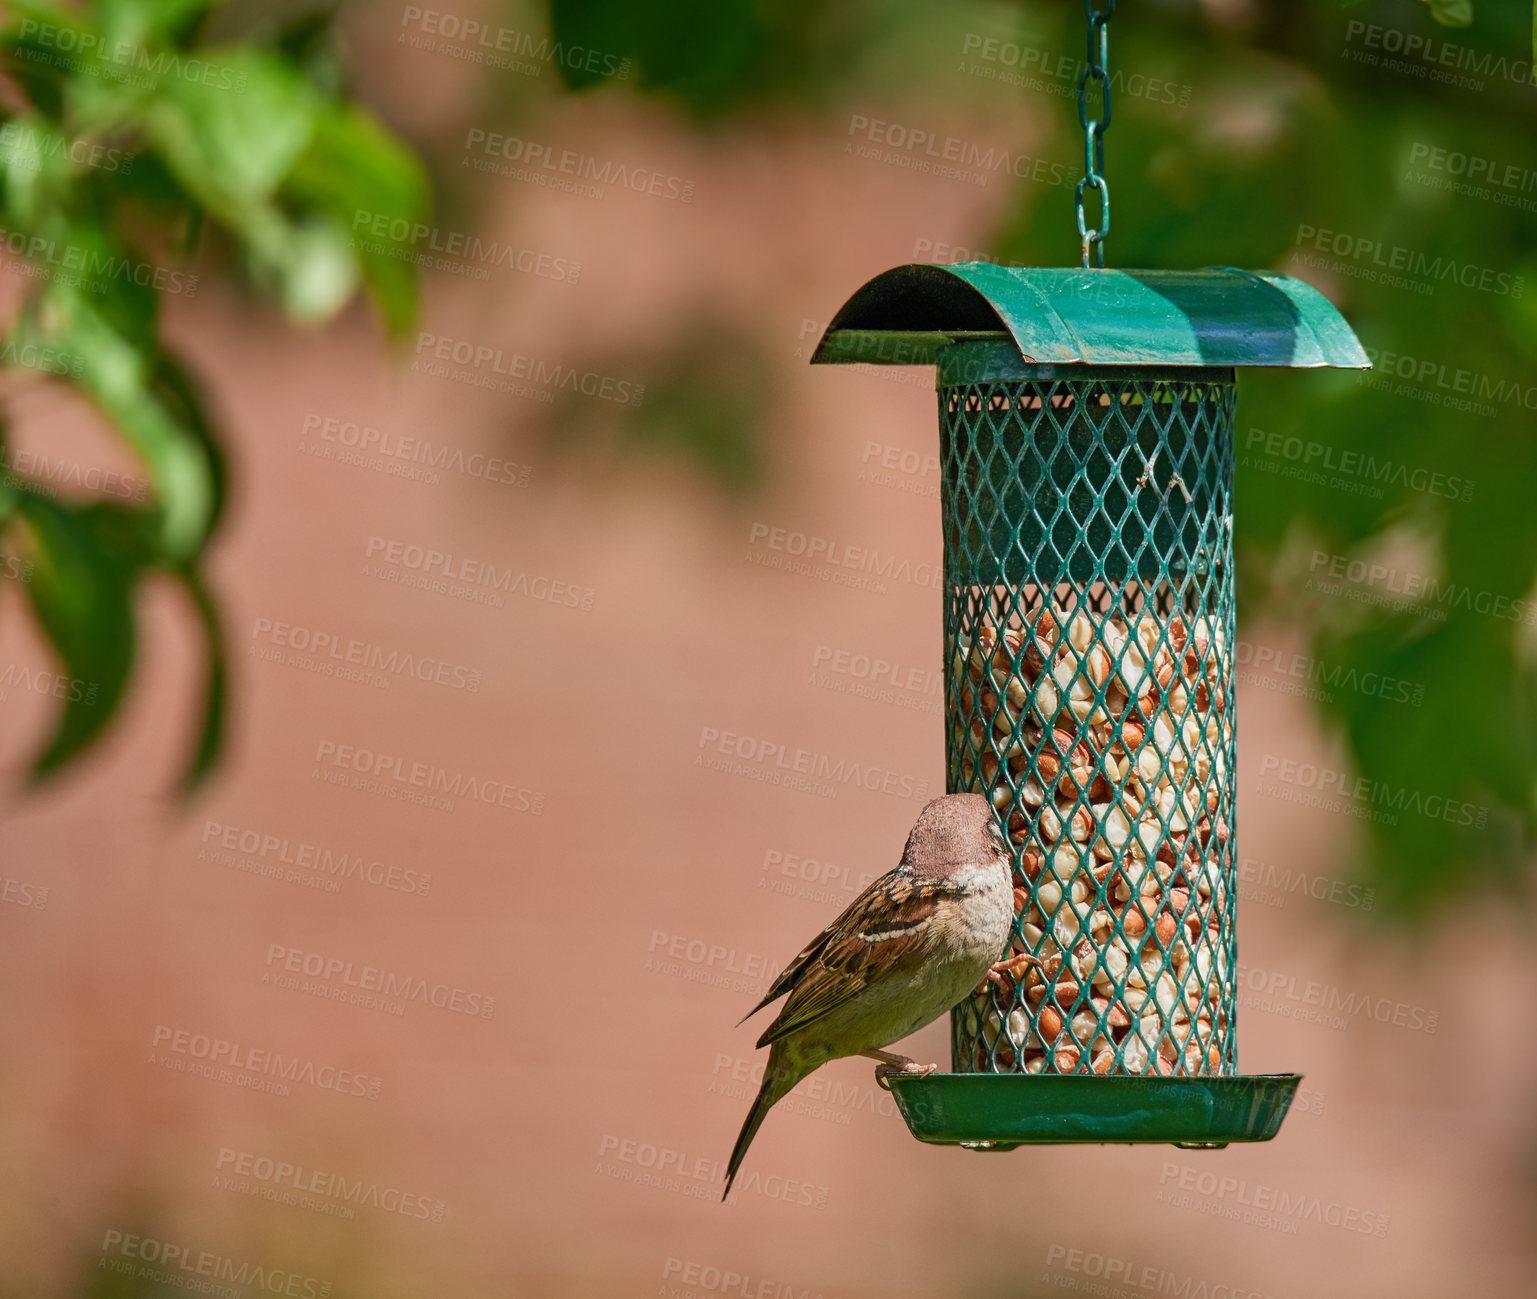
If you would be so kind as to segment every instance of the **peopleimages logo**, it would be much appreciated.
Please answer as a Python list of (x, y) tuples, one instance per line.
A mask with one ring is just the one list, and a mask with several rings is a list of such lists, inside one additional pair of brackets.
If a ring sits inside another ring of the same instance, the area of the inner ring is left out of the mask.
[(432, 874), (368, 859), (362, 852), (337, 852), (326, 845), (210, 820), (205, 823), (197, 858), (218, 865), (281, 878), (329, 892), (338, 892), (342, 882), (351, 879), (381, 888), (410, 894), (427, 895), (432, 881)]
[(1336, 690), (1349, 691), (1387, 702), (1421, 706), (1425, 696), (1425, 684), (1342, 663), (1331, 664), (1304, 654), (1240, 640), (1236, 648), (1237, 677), (1240, 683), (1327, 702), (1332, 701)]
[(1488, 826), (1489, 808), (1441, 794), (1395, 785), (1328, 766), (1267, 753), (1261, 758), (1261, 792), (1275, 792), (1275, 787), (1265, 788), (1264, 778), (1271, 775), (1283, 784), (1312, 797), (1291, 797), (1286, 800), (1322, 807), (1326, 810), (1346, 810), (1353, 804), (1371, 808), (1385, 816), (1389, 824), (1396, 824), (1396, 813), (1411, 813), (1461, 827), (1483, 830)]
[(8, 337), (0, 347), (0, 364), (34, 369), (44, 373), (79, 376), (82, 372), (83, 363), (80, 355), (49, 346), (25, 342), (18, 344), (13, 337)]
[(1537, 169), (1480, 155), (1451, 150), (1421, 142), (1411, 144), (1409, 160), (1411, 164), (1419, 163), (1470, 183), (1491, 185), (1521, 193), (1537, 190)]
[(943, 674), (938, 670), (899, 665), (883, 658), (819, 643), (813, 651), (809, 684), (850, 696), (938, 713), (942, 712)]
[(222, 1146), (215, 1161), (216, 1186), (271, 1201), (317, 1210), (338, 1217), (353, 1218), (357, 1207), (369, 1207), (400, 1216), (441, 1224), (447, 1208), (443, 1200), (363, 1179), (355, 1178), (265, 1155)]
[(281, 659), (281, 650), (294, 650), (287, 660), (301, 659), (305, 663), (322, 668), (327, 675), (347, 669), (376, 670), (392, 676), (403, 676), (452, 689), (478, 694), (483, 677), (480, 670), (442, 660), (434, 656), (414, 653), (322, 630), (258, 616), (253, 625), (252, 641), (266, 642)]
[(353, 242), (368, 241), (365, 250), (444, 269), (452, 269), (451, 263), (473, 263), (483, 269), (498, 267), (560, 282), (576, 283), (581, 273), (581, 261), (530, 248), (522, 248), (496, 240), (485, 241), (473, 234), (454, 231), (364, 209), (355, 209), (352, 225)]
[(302, 1083), (341, 1094), (378, 1100), (382, 1084), (381, 1078), (245, 1044), (205, 1033), (158, 1024), (152, 1034), (152, 1047), (166, 1049), (170, 1054), (151, 1061), (174, 1071), (253, 1085), (278, 1079), (285, 1083)]
[(17, 231), (0, 229), (0, 247), (14, 257), (29, 263), (29, 273), (83, 286), (98, 294), (112, 281), (144, 287), (152, 286), (158, 291), (191, 297), (196, 295), (198, 275), (143, 262), (137, 262), (96, 249)]
[(83, 466), (79, 463), (30, 449), (19, 449), (10, 452), (0, 447), (0, 483), (11, 473), (27, 478), (33, 489), (56, 495), (59, 488), (69, 488), (141, 502), (148, 499), (150, 485), (146, 479), (94, 466)]
[(1465, 503), (1472, 501), (1475, 485), (1470, 479), (1420, 466), (1412, 466), (1385, 457), (1381, 458), (1362, 451), (1338, 448), (1333, 444), (1251, 427), (1244, 441), (1244, 455), (1238, 460), (1241, 468), (1282, 469), (1285, 475), (1307, 482), (1338, 485), (1343, 478), (1361, 483), (1360, 494), (1380, 496), (1388, 486)]
[[(487, 775), (478, 775), (359, 746), (323, 739), (317, 742), (314, 761), (339, 773), (353, 773), (353, 787), (371, 790), (376, 785), (407, 802), (436, 798), (438, 803), (457, 797), (510, 810), (537, 815), (544, 811), (546, 794)], [(453, 810), (451, 804), (440, 810)]]
[(1352, 990), (1316, 980), (1301, 981), (1295, 973), (1248, 966), (1240, 962), (1236, 971), (1242, 1007), (1340, 1031), (1348, 1030), (1353, 1018), (1435, 1035), (1439, 1025), (1440, 1011), (1362, 989)]
[[(1345, 272), (1353, 276), (1425, 293), (1433, 292), (1438, 282), (1452, 281), (1464, 287), (1502, 296), (1521, 297), (1524, 291), (1524, 276), (1488, 267), (1481, 267), (1438, 254), (1433, 257), (1423, 251), (1396, 245), (1386, 245), (1378, 239), (1318, 227), (1305, 223), (1298, 226), (1294, 244), (1309, 251), (1328, 254), (1357, 264), (1358, 269)], [(1313, 264), (1305, 255), (1301, 260)]]
[(1384, 1238), (1389, 1234), (1390, 1217), (1379, 1210), (1365, 1210), (1338, 1202), (1326, 1200), (1311, 1192), (1219, 1174), (1214, 1171), (1166, 1161), (1161, 1168), (1159, 1187), (1195, 1193), (1224, 1203), (1228, 1211), (1215, 1215), (1246, 1221), (1243, 1210), (1274, 1214), (1282, 1218), (1334, 1227), (1350, 1232)]
[(1319, 583), (1319, 575), (1325, 575), (1340, 587), (1354, 587), (1378, 597), (1386, 604), (1415, 605), (1438, 612), (1444, 621), (1447, 609), (1458, 609), (1499, 620), (1537, 626), (1537, 602), (1486, 590), (1478, 590), (1451, 580), (1444, 581), (1432, 575), (1315, 549), (1310, 559), (1308, 589), (1318, 589), (1327, 594), (1335, 593)]
[[(1529, 59), (1484, 51), (1412, 31), (1351, 19), (1346, 26), (1346, 47), (1357, 62), (1428, 75), (1428, 79), (1479, 90), (1483, 88), (1482, 77), (1492, 77), (1528, 86), (1537, 84), (1533, 64)], [(1384, 54), (1403, 58), (1383, 58)]]
[(405, 1003), (418, 1002), (424, 1005), (473, 1017), (490, 1018), (495, 1008), (495, 997), (458, 986), (431, 980), (414, 973), (404, 973), (334, 955), (274, 943), (269, 945), (263, 982), (268, 982), (273, 972), (300, 975)]
[[(475, 386), (498, 388), (497, 377), (504, 379), (518, 395), (543, 395), (547, 401), (559, 389), (624, 405), (641, 406), (644, 395), (644, 385), (592, 371), (580, 371), (570, 366), (484, 344), (423, 332), (418, 336), (412, 368), (440, 377), (461, 378)], [(449, 365), (466, 368), (454, 374), (446, 370)], [(517, 388), (526, 381), (530, 388)]]
[(943, 584), (942, 565), (925, 562), (914, 563), (908, 559), (797, 530), (755, 522), (750, 527), (748, 544), (772, 553), (757, 559), (753, 550), (749, 549), (748, 558), (767, 566), (816, 575), (820, 572), (836, 573), (842, 585), (861, 586), (884, 593), (884, 581), (901, 581), (938, 590)]
[(436, 485), (441, 482), (443, 473), (453, 472), (494, 484), (528, 488), (533, 468), (530, 464), (480, 452), (469, 452), (446, 443), (405, 435), (338, 417), (307, 412), (301, 426), (302, 439), (297, 449), (313, 458), (375, 469), (389, 476)]
[[(601, 1138), (596, 1172), (618, 1181), (673, 1191), (687, 1196), (714, 1201), (725, 1176), (725, 1162), (712, 1155), (690, 1156), (685, 1152), (633, 1138), (604, 1133)], [(737, 1184), (739, 1195), (755, 1194), (794, 1206), (824, 1209), (828, 1203), (829, 1188), (748, 1169)]]
[(828, 1292), (770, 1277), (762, 1277), (706, 1263), (669, 1256), (664, 1261), (662, 1276), (664, 1284), (660, 1299), (704, 1299), (718, 1294), (723, 1299), (837, 1299), (836, 1292)]
[(1379, 383), (1388, 376), (1411, 382), (1421, 388), (1438, 390), (1444, 394), (1492, 403), (1504, 403), (1537, 413), (1537, 383), (1525, 384), (1512, 380), (1496, 380), (1480, 372), (1462, 368), (1450, 369), (1444, 362), (1412, 356), (1364, 345), (1374, 370), (1357, 372), (1358, 383)]
[(1303, 895), (1318, 901), (1327, 901), (1338, 905), (1372, 910), (1375, 898), (1375, 889), (1353, 881), (1317, 874), (1310, 875), (1305, 870), (1285, 868), (1253, 858), (1243, 858), (1238, 871), (1240, 898), (1276, 906), (1283, 905), (1287, 896)]
[(107, 1229), (100, 1247), (102, 1269), (158, 1282), (194, 1293), (212, 1293), (235, 1299), (247, 1288), (294, 1299), (328, 1299), (332, 1291), (332, 1282), (279, 1268), (266, 1267), (178, 1242)]
[(504, 592), (584, 611), (591, 611), (595, 595), (592, 589), (512, 567), (498, 568), (494, 561), (442, 551), (432, 546), (374, 535), (367, 539), (364, 558), (377, 561), (421, 578), (461, 583), (469, 587), (480, 587), (491, 593)]
[(0, 703), (6, 699), (11, 688), (90, 706), (97, 702), (99, 688), (97, 683), (75, 678), (43, 668), (30, 669), (13, 661), (0, 672)]
[(223, 63), (101, 35), (69, 25), (63, 25), (26, 16), (19, 22), (19, 38), (13, 47), (14, 57), (150, 90), (173, 79), (239, 94), (245, 92), (249, 74), (233, 62)]
[(706, 726), (702, 727), (694, 765), (785, 787), (836, 798), (838, 789), (850, 785), (896, 798), (927, 800), (930, 788), (927, 780), (877, 765), (849, 760), (767, 739)]
[(1041, 1280), (1044, 1286), (1117, 1296), (1137, 1291), (1156, 1296), (1175, 1296), (1179, 1299), (1274, 1299), (1268, 1294), (1226, 1281), (1211, 1282), (1190, 1274), (1181, 1274), (1134, 1259), (1053, 1243), (1048, 1246), (1045, 1263), (1049, 1271)]
[(19, 171), (37, 171), (44, 160), (55, 161), (67, 158), (70, 163), (128, 175), (132, 171), (135, 155), (92, 140), (67, 138), (50, 132), (41, 132), (30, 126), (13, 121), (0, 126), (0, 158), (10, 162)]
[(830, 902), (838, 898), (840, 907), (849, 895), (862, 889), (876, 878), (877, 872), (866, 871), (856, 874), (845, 866), (773, 848), (766, 850), (761, 870), (765, 873), (758, 887), (781, 893), (795, 893), (799, 896), (814, 896), (817, 901)]
[[(465, 161), (476, 169), (520, 178), (563, 179), (575, 183), (588, 183), (590, 187), (610, 185), (648, 196), (692, 203), (696, 184), (690, 179), (583, 153), (577, 150), (472, 127), (464, 138)], [(593, 196), (602, 197), (601, 188)]]
[[(1085, 60), (1053, 50), (981, 33), (969, 32), (963, 38), (961, 50), (963, 57), (973, 56), (1002, 68), (1003, 72), (987, 69), (985, 74), (991, 78), (1048, 90), (1069, 98), (1087, 64)], [(1117, 67), (1108, 72), (1107, 90), (1115, 96), (1128, 95), (1182, 108), (1189, 104), (1192, 87), (1136, 72), (1129, 74)], [(1035, 71), (1059, 84), (1055, 86), (1038, 84), (1032, 75)], [(971, 65), (971, 71), (978, 72), (978, 65)]]
[[(631, 60), (618, 55), (525, 32), (447, 11), (407, 4), (402, 13), (400, 27), (416, 30), (412, 36), (398, 38), (413, 46), (453, 53), (456, 57), (493, 67), (514, 67), (514, 60), (528, 60), (557, 65), (596, 76), (624, 79), (629, 75)], [(457, 44), (445, 47), (434, 40), (439, 37)]]
[[(1070, 165), (954, 136), (941, 136), (931, 129), (857, 113), (851, 115), (844, 153), (891, 162), (922, 173), (965, 180), (974, 184), (986, 184), (991, 175), (1004, 174), (1018, 179), (1055, 186), (1070, 187), (1076, 183)], [(880, 149), (891, 151), (882, 156)]]

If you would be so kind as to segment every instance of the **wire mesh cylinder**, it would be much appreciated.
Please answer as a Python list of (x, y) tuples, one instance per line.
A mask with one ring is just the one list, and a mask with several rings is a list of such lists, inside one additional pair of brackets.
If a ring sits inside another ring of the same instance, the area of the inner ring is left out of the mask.
[(946, 348), (939, 375), (943, 477), (948, 790), (989, 794), (1014, 846), (1016, 918), (1011, 950), (1043, 961), (961, 1003), (952, 1014), (953, 1067), (959, 1072), (1229, 1075), (1236, 1071), (1234, 592), (1231, 557), (1233, 370), (1029, 365), (1007, 346), (977, 340)]

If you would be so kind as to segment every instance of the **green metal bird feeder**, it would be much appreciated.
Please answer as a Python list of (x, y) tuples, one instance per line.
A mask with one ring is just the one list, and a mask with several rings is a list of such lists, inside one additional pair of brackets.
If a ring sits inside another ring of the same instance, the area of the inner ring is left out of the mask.
[[(1351, 328), (1319, 292), (1287, 275), (1222, 268), (1187, 271), (1103, 269), (1109, 193), (1099, 172), (1105, 118), (1086, 123), (1086, 175), (1077, 192), (1082, 268), (1019, 268), (980, 263), (899, 266), (866, 283), (834, 317), (812, 362), (936, 365), (942, 469), (947, 790), (989, 795), (1015, 849), (1015, 951), (1043, 962), (964, 1002), (952, 1012), (952, 1073), (891, 1081), (900, 1111), (919, 1140), (984, 1149), (1071, 1142), (1150, 1142), (1209, 1148), (1276, 1135), (1300, 1076), (1237, 1074), (1235, 612), (1232, 548), (1235, 370), (1241, 366), (1370, 368)], [(1090, 9), (1090, 65), (1079, 81), (1104, 72), (1104, 15)], [(1085, 188), (1101, 191), (1102, 223), (1090, 230), (1082, 214)]]

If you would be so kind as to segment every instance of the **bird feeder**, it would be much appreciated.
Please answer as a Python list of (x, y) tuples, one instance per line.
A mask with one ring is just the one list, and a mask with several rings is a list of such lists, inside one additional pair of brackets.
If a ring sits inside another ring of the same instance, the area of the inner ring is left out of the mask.
[(1011, 947), (1044, 963), (969, 998), (952, 1011), (952, 1073), (892, 1080), (899, 1109), (919, 1140), (987, 1149), (1065, 1142), (1153, 1142), (1202, 1147), (1274, 1137), (1300, 1076), (1237, 1073), (1235, 638), (1233, 512), (1235, 370), (1242, 366), (1368, 368), (1369, 362), (1350, 327), (1322, 295), (1294, 277), (1224, 268), (1188, 271), (1009, 267), (977, 263), (900, 266), (869, 281), (836, 313), (812, 362), (936, 365), (942, 472), (946, 790), (988, 795), (1013, 844), (1016, 915)]

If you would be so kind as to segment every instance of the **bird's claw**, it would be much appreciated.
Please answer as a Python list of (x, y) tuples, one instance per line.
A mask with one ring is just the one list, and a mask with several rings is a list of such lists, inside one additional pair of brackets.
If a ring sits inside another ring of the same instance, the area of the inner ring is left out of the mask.
[(994, 963), (988, 970), (983, 981), (974, 991), (973, 996), (980, 996), (988, 992), (988, 984), (1001, 985), (1006, 977), (1013, 982), (1018, 982), (1027, 966), (1033, 965), (1038, 968), (1044, 968), (1043, 964), (1038, 958), (1021, 952), (1005, 960)]
[(897, 1064), (878, 1064), (875, 1070), (877, 1085), (884, 1090), (891, 1091), (890, 1080), (895, 1077), (927, 1077), (938, 1070), (938, 1064), (920, 1064), (910, 1059)]

